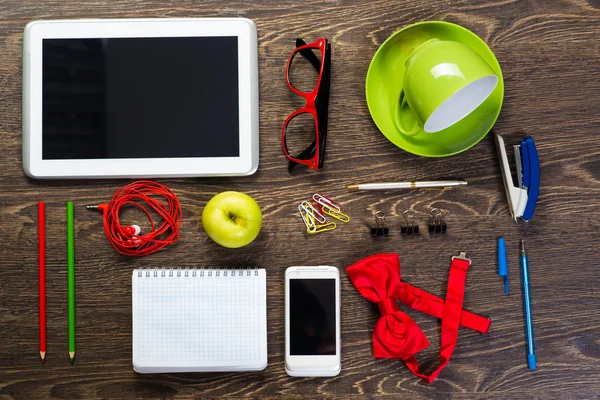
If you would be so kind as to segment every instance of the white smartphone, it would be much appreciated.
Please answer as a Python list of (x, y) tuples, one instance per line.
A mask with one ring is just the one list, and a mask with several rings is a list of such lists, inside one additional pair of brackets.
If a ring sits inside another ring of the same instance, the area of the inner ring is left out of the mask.
[(335, 376), (339, 374), (341, 369), (340, 296), (340, 281), (339, 270), (334, 266), (296, 267), (287, 268), (285, 278), (285, 370), (288, 375), (296, 377)]

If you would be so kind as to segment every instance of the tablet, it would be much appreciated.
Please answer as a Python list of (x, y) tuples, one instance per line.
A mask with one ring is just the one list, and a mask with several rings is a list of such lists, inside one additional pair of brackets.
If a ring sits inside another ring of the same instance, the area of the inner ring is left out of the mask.
[(255, 25), (251, 20), (242, 18), (200, 18), (196, 19), (131, 19), (34, 21), (24, 29), (23, 50), (23, 165), (26, 174), (33, 178), (117, 178), (227, 176), (250, 175), (258, 168), (259, 152), (257, 34)]

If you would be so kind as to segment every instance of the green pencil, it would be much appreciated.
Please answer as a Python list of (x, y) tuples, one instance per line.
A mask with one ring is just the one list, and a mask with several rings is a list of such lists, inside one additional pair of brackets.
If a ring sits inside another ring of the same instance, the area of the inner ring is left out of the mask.
[(75, 261), (74, 252), (74, 208), (72, 202), (67, 202), (67, 247), (68, 252), (67, 256), (68, 268), (68, 319), (69, 341), (69, 357), (72, 364), (74, 362), (75, 352), (75, 282), (74, 265)]

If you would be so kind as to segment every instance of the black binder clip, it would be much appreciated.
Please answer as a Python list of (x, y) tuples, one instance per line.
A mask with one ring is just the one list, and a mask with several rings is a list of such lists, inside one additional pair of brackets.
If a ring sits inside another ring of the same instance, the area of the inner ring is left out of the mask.
[(419, 226), (416, 222), (415, 214), (410, 210), (406, 210), (403, 214), (406, 221), (406, 224), (401, 225), (401, 235), (404, 236), (419, 235)]
[(447, 225), (443, 218), (443, 215), (441, 210), (437, 208), (434, 208), (431, 210), (432, 218), (429, 222), (428, 226), (429, 234), (446, 233), (447, 229)]
[(389, 229), (386, 225), (386, 217), (384, 213), (378, 210), (375, 214), (376, 225), (370, 228), (370, 232), (372, 237), (377, 237), (382, 236), (387, 237), (389, 233)]

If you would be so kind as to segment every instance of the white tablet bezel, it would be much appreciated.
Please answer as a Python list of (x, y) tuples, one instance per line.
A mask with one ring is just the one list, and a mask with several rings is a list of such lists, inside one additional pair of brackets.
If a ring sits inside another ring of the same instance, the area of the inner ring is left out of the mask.
[[(257, 47), (257, 31), (253, 21), (243, 18), (186, 18), (182, 19), (117, 19), (95, 20), (55, 20), (30, 22), (24, 30), (23, 47), (23, 166), (26, 174), (33, 178), (111, 178), (233, 176), (253, 174), (258, 167), (259, 155), (258, 84)], [(109, 38), (132, 37), (193, 37), (238, 36), (239, 120), (239, 157), (157, 158), (65, 160), (42, 160), (42, 40), (53, 38)]]
[[(289, 376), (300, 377), (329, 376), (335, 376), (339, 374), (341, 370), (341, 311), (340, 278), (339, 271), (336, 267), (330, 266), (298, 266), (287, 268), (285, 272), (285, 371)], [(290, 354), (290, 279), (335, 279), (336, 337), (336, 355), (318, 355), (302, 356)]]

